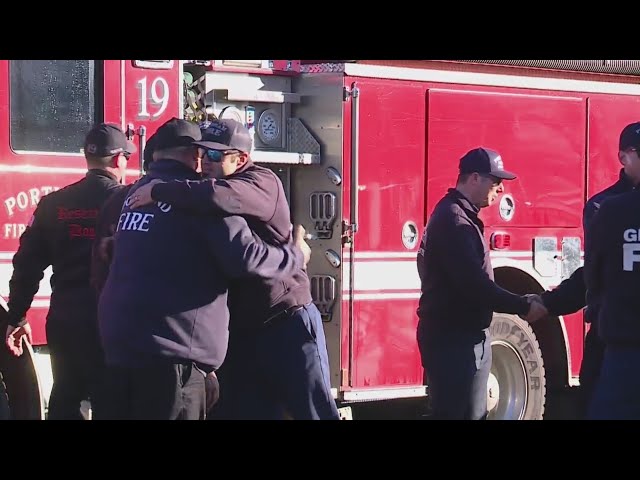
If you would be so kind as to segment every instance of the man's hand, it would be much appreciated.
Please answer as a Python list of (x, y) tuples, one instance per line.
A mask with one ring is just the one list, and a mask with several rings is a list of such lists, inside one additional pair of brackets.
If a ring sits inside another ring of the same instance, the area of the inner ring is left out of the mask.
[(148, 183), (136, 189), (131, 198), (131, 202), (129, 206), (130, 209), (135, 209), (153, 203), (154, 201), (151, 196), (151, 191), (154, 185), (160, 183), (164, 183), (163, 181), (158, 179), (154, 179)]
[(23, 340), (32, 344), (32, 331), (29, 323), (26, 323), (21, 327), (10, 325), (7, 326), (6, 335), (6, 345), (13, 355), (20, 356), (23, 354)]
[(301, 225), (296, 225), (294, 229), (294, 238), (295, 244), (302, 251), (304, 258), (304, 264), (305, 269), (310, 259), (311, 255), (311, 249), (305, 240), (306, 234), (305, 228)]
[(219, 399), (220, 395), (220, 388), (218, 380), (215, 372), (210, 372), (205, 378), (206, 404), (206, 411), (209, 412)]
[(548, 316), (548, 311), (543, 302), (540, 296), (535, 294), (527, 294), (525, 296), (530, 305), (527, 315), (521, 318), (530, 323), (534, 323), (544, 317)]

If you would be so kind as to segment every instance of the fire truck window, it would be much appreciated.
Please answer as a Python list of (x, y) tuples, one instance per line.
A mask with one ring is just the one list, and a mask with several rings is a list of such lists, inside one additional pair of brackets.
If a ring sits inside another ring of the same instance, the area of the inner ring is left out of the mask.
[(11, 145), (13, 150), (66, 153), (81, 153), (84, 136), (94, 123), (101, 120), (100, 109), (96, 104), (97, 80), (95, 61), (87, 60), (10, 60), (10, 103)]

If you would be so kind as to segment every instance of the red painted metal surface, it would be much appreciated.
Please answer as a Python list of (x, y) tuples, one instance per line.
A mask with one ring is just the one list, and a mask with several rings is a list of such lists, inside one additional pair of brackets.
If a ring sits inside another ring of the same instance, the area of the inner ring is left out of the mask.
[[(401, 291), (406, 279), (396, 277), (398, 268), (415, 272), (415, 254), (418, 245), (410, 249), (403, 247), (402, 232), (404, 222), (411, 221), (416, 224), (418, 231), (422, 231), (424, 196), (424, 153), (425, 149), (424, 126), (423, 86), (418, 83), (387, 80), (356, 79), (360, 97), (359, 120), (359, 227), (355, 237), (356, 265), (354, 287), (355, 304), (352, 331), (352, 350), (353, 360), (352, 387), (367, 387), (422, 384), (422, 373), (415, 336), (416, 322), (415, 301), (393, 299), (416, 290)], [(398, 252), (405, 257), (377, 258), (360, 258), (360, 252)]]

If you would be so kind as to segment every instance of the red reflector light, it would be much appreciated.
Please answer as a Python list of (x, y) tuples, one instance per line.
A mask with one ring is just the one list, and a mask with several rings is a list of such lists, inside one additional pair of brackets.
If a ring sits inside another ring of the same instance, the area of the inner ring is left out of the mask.
[(490, 245), (492, 249), (504, 249), (510, 247), (511, 243), (510, 235), (505, 233), (494, 233), (491, 237)]

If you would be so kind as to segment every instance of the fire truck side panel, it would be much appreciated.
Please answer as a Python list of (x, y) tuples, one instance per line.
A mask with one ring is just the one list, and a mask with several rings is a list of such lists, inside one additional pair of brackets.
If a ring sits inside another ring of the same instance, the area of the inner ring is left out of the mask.
[(344, 322), (341, 307), (340, 293), (343, 289), (342, 266), (342, 225), (344, 196), (343, 159), (343, 136), (344, 132), (342, 74), (324, 74), (320, 75), (305, 75), (293, 79), (292, 91), (301, 96), (301, 102), (292, 105), (291, 116), (300, 119), (321, 145), (321, 163), (317, 165), (300, 165), (291, 167), (291, 206), (293, 222), (302, 224), (317, 239), (309, 241), (313, 252), (308, 268), (314, 302), (322, 313), (329, 356), (332, 388), (338, 392), (342, 384), (342, 371), (348, 370), (348, 327)]
[(419, 286), (415, 261), (424, 214), (425, 126), (424, 87), (419, 83), (372, 79), (346, 78), (347, 85), (354, 81), (359, 91), (359, 124), (357, 136), (354, 140), (358, 142), (358, 230), (354, 237), (354, 252), (350, 258), (354, 271), (353, 289), (343, 288), (343, 294), (350, 294), (353, 303), (352, 334), (352, 360), (351, 385), (354, 389), (381, 387), (422, 387), (422, 370), (415, 336), (417, 319), (415, 312)]
[(617, 158), (619, 134), (626, 124), (640, 120), (640, 97), (622, 96), (591, 95), (588, 100), (589, 110), (589, 167), (587, 171), (587, 198), (608, 187), (618, 179), (619, 171), (622, 167)]
[(519, 176), (513, 181), (505, 182), (505, 193), (511, 195), (514, 201), (513, 217), (503, 218), (509, 207), (503, 204), (502, 215), (500, 208), (488, 208), (481, 213), (485, 224), (507, 228), (534, 226), (557, 227), (580, 227), (581, 221), (582, 199), (584, 195), (584, 182), (586, 115), (585, 101), (578, 97), (505, 94), (494, 92), (430, 89), (429, 94), (429, 160), (428, 212), (432, 209), (448, 188), (455, 184), (459, 158), (468, 150), (477, 146), (486, 146), (500, 152), (507, 168)]

